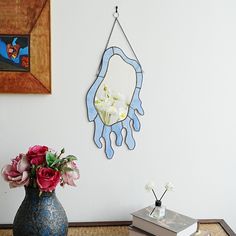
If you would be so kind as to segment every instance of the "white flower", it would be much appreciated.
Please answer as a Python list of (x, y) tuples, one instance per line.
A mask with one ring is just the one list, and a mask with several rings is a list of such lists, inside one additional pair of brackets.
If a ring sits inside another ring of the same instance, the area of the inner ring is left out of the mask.
[(151, 190), (155, 188), (155, 183), (151, 181), (149, 182), (145, 185), (145, 189), (150, 192), (151, 191), (153, 191)]
[(165, 188), (167, 191), (172, 191), (174, 187), (172, 183), (171, 182), (167, 182), (169, 183), (166, 183)]

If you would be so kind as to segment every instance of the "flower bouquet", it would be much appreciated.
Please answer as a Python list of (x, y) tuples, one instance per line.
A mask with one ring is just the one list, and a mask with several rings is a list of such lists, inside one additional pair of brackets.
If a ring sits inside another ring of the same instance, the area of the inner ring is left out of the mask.
[(15, 216), (13, 224), (13, 236), (32, 235), (48, 235), (55, 236), (57, 235), (66, 236), (68, 231), (68, 221), (66, 213), (63, 207), (57, 198), (54, 190), (59, 184), (63, 186), (67, 184), (72, 186), (76, 186), (75, 181), (80, 177), (78, 168), (75, 161), (78, 159), (74, 156), (70, 155), (63, 157), (65, 151), (63, 147), (59, 154), (46, 146), (36, 145), (30, 148), (26, 154), (21, 153), (9, 164), (4, 167), (1, 172), (4, 179), (8, 182), (10, 187), (12, 188), (20, 186), (25, 186), (25, 197), (20, 206)]
[(105, 125), (111, 125), (117, 122), (125, 119), (127, 115), (129, 106), (128, 99), (125, 99), (123, 95), (119, 93), (115, 93), (114, 91), (110, 90), (106, 84), (104, 84), (102, 89), (98, 93), (96, 97), (95, 98), (95, 106), (101, 118)]
[(74, 155), (69, 155), (65, 157), (62, 157), (65, 151), (63, 147), (59, 154), (55, 152), (51, 149), (46, 146), (35, 145), (35, 146), (29, 148), (28, 152), (26, 154), (20, 153), (16, 158), (12, 160), (11, 164), (6, 165), (2, 170), (2, 175), (5, 180), (9, 183), (10, 188), (21, 186), (30, 187), (39, 189), (40, 196), (44, 192), (52, 192), (60, 182), (61, 187), (67, 184), (72, 186), (76, 186), (75, 181), (80, 178), (79, 170), (75, 161), (77, 159)]

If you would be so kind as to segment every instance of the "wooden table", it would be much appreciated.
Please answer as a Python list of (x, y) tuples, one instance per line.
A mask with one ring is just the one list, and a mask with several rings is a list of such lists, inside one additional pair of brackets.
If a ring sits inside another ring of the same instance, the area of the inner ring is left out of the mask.
[[(98, 222), (76, 223), (70, 223), (69, 226), (68, 236), (123, 236), (129, 236), (128, 227), (132, 222), (130, 221), (124, 221), (122, 222)], [(224, 220), (220, 219), (221, 220), (199, 220), (199, 229), (202, 230), (209, 231), (211, 234), (211, 236), (236, 236), (232, 229), (226, 224)], [(12, 225), (0, 225), (0, 236), (12, 236), (12, 228), (11, 230)]]

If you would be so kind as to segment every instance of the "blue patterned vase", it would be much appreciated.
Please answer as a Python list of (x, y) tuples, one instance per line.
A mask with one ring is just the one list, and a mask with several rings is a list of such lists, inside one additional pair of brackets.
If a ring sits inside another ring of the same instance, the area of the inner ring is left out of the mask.
[(39, 190), (35, 188), (26, 187), (25, 190), (26, 194), (24, 199), (16, 214), (13, 224), (13, 235), (16, 236), (66, 236), (68, 231), (68, 222), (66, 214), (64, 209), (61, 204), (58, 200), (54, 191), (50, 193), (51, 192), (43, 192), (39, 197)]

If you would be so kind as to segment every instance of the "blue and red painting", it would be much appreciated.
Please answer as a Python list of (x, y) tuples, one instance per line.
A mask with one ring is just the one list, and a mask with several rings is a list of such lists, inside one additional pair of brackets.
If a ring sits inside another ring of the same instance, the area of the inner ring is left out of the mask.
[(23, 35), (0, 35), (0, 71), (29, 71), (30, 67), (29, 58), (30, 57), (29, 52), (29, 36), (27, 35), (21, 36)]

